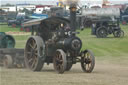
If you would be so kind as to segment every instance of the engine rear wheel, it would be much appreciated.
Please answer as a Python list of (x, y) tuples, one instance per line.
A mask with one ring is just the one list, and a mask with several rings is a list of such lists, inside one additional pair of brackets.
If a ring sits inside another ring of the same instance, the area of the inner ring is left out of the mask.
[(64, 73), (65, 70), (67, 65), (66, 55), (63, 50), (59, 49), (58, 49), (55, 54), (54, 59), (53, 57), (53, 62), (54, 68), (57, 72), (57, 73), (61, 74)]
[(97, 38), (106, 38), (108, 34), (106, 28), (104, 27), (100, 27), (96, 30), (96, 34)]
[(11, 56), (9, 55), (5, 55), (4, 58), (3, 63), (5, 68), (12, 68), (13, 66), (13, 60)]
[(29, 38), (26, 45), (25, 50), (25, 63), (27, 67), (33, 71), (40, 71), (42, 68), (44, 64), (45, 58), (44, 53), (45, 49), (45, 45), (41, 37), (37, 36), (33, 36)]
[(95, 58), (93, 54), (90, 50), (85, 50), (81, 55), (81, 66), (83, 71), (89, 73), (91, 73), (93, 71), (95, 64)]

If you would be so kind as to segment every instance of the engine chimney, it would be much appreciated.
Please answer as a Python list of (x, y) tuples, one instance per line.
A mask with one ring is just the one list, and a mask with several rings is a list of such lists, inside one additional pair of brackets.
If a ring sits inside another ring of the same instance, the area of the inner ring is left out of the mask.
[(74, 3), (70, 4), (70, 9), (69, 7), (70, 11), (70, 23), (72, 24), (70, 24), (72, 32), (73, 31), (77, 30), (76, 29), (76, 8), (77, 10), (76, 4), (72, 4)]

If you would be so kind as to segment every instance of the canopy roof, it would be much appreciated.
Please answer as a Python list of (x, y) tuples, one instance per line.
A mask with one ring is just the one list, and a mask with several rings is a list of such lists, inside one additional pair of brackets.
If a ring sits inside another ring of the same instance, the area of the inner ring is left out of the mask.
[(54, 24), (52, 25), (56, 24), (65, 23), (69, 23), (71, 22), (67, 19), (59, 17), (49, 17), (51, 18), (43, 19), (37, 19), (26, 22), (22, 24), (24, 27), (36, 25), (41, 25), (41, 23), (44, 23), (48, 25), (49, 24)]

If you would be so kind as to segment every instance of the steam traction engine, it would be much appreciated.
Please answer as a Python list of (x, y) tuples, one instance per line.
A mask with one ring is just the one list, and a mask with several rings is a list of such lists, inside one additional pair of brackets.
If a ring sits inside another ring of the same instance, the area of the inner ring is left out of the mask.
[(81, 66), (84, 72), (91, 73), (95, 65), (95, 59), (93, 53), (89, 50), (85, 50), (80, 52), (82, 46), (82, 42), (81, 41), (76, 35), (77, 34), (76, 29), (76, 7), (75, 5), (71, 5), (70, 8), (70, 21), (64, 18), (58, 17), (52, 17), (42, 20), (37, 20), (31, 21), (24, 23), (24, 26), (35, 25), (39, 25), (39, 28), (37, 29), (38, 28), (34, 29), (33, 27), (32, 35), (27, 41), (25, 49), (25, 62), (28, 68), (34, 71), (40, 71), (45, 63), (50, 64), (48, 63), (53, 63), (54, 67), (55, 70), (59, 73), (64, 73), (64, 71), (68, 71), (71, 69), (72, 65), (78, 63), (76, 62), (81, 62)]
[(120, 20), (119, 22), (120, 18), (120, 9), (118, 8), (89, 8), (91, 9), (86, 8), (84, 9), (83, 7), (81, 15), (85, 17), (85, 22), (87, 19), (87, 23), (89, 19), (92, 24), (92, 35), (95, 35), (99, 38), (106, 38), (109, 34), (113, 34), (115, 38), (116, 37), (119, 37), (117, 38), (122, 37), (124, 37), (124, 31), (121, 29), (120, 24)]

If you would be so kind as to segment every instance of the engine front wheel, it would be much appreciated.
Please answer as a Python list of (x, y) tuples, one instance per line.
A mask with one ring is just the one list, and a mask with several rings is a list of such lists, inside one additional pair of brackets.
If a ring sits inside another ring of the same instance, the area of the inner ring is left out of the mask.
[(113, 34), (115, 38), (116, 37), (119, 38), (120, 37), (124, 37), (124, 31), (122, 30), (116, 30), (116, 32), (115, 30)]
[(61, 74), (64, 73), (67, 65), (66, 55), (64, 51), (60, 49), (59, 48), (56, 52), (54, 57), (53, 60), (54, 69), (55, 69), (57, 73)]
[(86, 51), (82, 52), (81, 57), (81, 66), (83, 71), (89, 73), (91, 73), (93, 71), (95, 64), (95, 58), (93, 54), (90, 50), (84, 50)]

